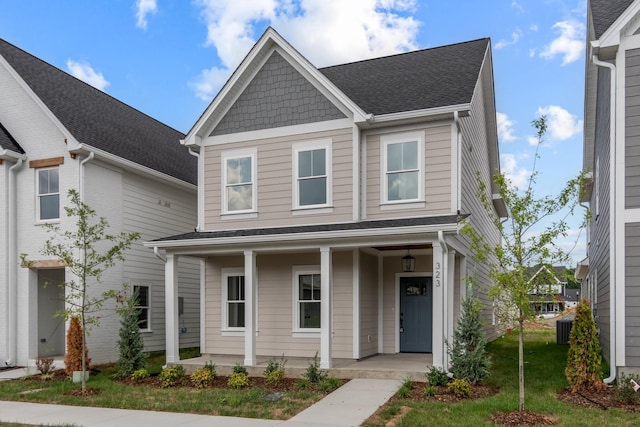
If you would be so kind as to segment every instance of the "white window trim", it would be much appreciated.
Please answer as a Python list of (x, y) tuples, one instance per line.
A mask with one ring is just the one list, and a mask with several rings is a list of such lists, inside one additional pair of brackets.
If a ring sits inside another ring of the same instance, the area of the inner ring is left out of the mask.
[(147, 328), (140, 328), (140, 332), (145, 333), (153, 332), (151, 326), (151, 305), (152, 287), (147, 284), (135, 284), (131, 291), (135, 291), (135, 287), (143, 287), (147, 288), (147, 304), (146, 308), (147, 312)]
[[(395, 134), (386, 134), (380, 136), (380, 141), (381, 151), (380, 156), (381, 160), (380, 167), (380, 197), (381, 205), (402, 205), (407, 208), (425, 207), (423, 205), (415, 203), (425, 202), (425, 145), (424, 132), (414, 131), (416, 132), (407, 132)], [(398, 200), (388, 201), (388, 195), (387, 166), (387, 149), (388, 145), (407, 142), (418, 141), (418, 197), (414, 199)]]
[[(243, 268), (223, 268), (221, 278), (222, 298), (221, 321), (221, 329), (223, 336), (244, 336), (245, 327), (228, 327), (228, 277), (237, 276), (245, 277), (245, 272)], [(246, 308), (246, 281), (245, 283), (245, 310)], [(258, 301), (254, 301), (255, 304)]]
[[(61, 202), (62, 203), (60, 188), (60, 170), (59, 166), (54, 166), (52, 167), (47, 167), (39, 168), (35, 169), (36, 203), (36, 208), (35, 212), (36, 218), (36, 223), (40, 224), (51, 223), (58, 223), (60, 219)], [(46, 195), (52, 195), (57, 193), (52, 193), (40, 194), (40, 185), (39, 173), (46, 170), (58, 170), (58, 195), (59, 199), (58, 208), (58, 217), (49, 219), (40, 219), (40, 204), (41, 196)]]
[[(324, 139), (300, 142), (292, 145), (293, 168), (292, 173), (292, 187), (293, 191), (292, 198), (293, 211), (315, 211), (309, 213), (327, 213), (325, 212), (318, 212), (327, 208), (332, 208), (333, 201), (332, 200), (332, 158), (332, 140), (328, 138)], [(298, 153), (306, 151), (316, 150), (319, 149), (325, 149), (326, 186), (326, 203), (322, 204), (300, 206), (299, 202), (298, 177)]]
[(293, 315), (292, 336), (296, 338), (319, 338), (320, 336), (321, 328), (299, 328), (299, 321), (300, 312), (299, 307), (299, 276), (307, 274), (321, 274), (320, 265), (302, 265), (300, 266), (294, 266), (292, 270), (292, 287)]
[[(236, 150), (226, 151), (222, 153), (221, 158), (222, 181), (221, 192), (222, 214), (225, 215), (241, 215), (251, 213), (257, 213), (257, 195), (258, 191), (257, 186), (257, 149), (255, 148), (249, 148)], [(228, 160), (235, 159), (249, 157), (251, 158), (251, 174), (252, 196), (252, 208), (250, 209), (228, 211), (227, 188), (227, 168)]]

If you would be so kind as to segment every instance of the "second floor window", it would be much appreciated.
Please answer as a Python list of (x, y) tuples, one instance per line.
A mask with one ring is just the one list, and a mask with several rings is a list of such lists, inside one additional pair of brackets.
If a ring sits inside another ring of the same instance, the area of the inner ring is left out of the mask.
[(60, 213), (59, 174), (59, 170), (57, 167), (54, 168), (37, 169), (37, 190), (38, 220), (43, 221), (56, 220), (60, 218)]
[(244, 151), (240, 152), (228, 153), (223, 157), (223, 177), (224, 181), (223, 210), (224, 213), (238, 213), (255, 211), (256, 200), (255, 181), (255, 151)]
[(324, 141), (306, 142), (294, 145), (294, 208), (302, 208), (326, 206), (330, 204), (331, 192), (331, 150), (330, 141)]
[(382, 138), (383, 157), (382, 161), (383, 169), (382, 179), (383, 195), (383, 202), (390, 203), (422, 201), (424, 192), (424, 178), (423, 141), (419, 134), (407, 134), (384, 136)]

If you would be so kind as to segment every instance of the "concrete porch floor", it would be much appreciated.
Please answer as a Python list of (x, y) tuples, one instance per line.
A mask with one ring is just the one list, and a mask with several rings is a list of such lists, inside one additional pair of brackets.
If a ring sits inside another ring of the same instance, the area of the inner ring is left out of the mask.
[[(331, 376), (344, 379), (362, 378), (381, 379), (397, 379), (402, 380), (410, 377), (415, 381), (424, 381), (426, 372), (432, 365), (432, 353), (398, 353), (396, 354), (379, 354), (356, 361), (351, 359), (332, 359), (333, 367), (328, 370)], [(217, 374), (222, 375), (229, 375), (236, 364), (243, 364), (244, 356), (204, 354), (200, 357), (182, 360), (171, 365), (181, 364), (187, 373), (191, 373), (196, 369), (203, 366), (207, 363), (215, 363)], [(301, 377), (308, 367), (313, 362), (313, 358), (292, 357), (285, 357), (286, 362), (285, 369), (287, 377), (297, 378)], [(273, 357), (257, 356), (257, 366), (247, 367), (250, 376), (262, 376), (268, 362)], [(280, 357), (273, 358), (279, 361)]]

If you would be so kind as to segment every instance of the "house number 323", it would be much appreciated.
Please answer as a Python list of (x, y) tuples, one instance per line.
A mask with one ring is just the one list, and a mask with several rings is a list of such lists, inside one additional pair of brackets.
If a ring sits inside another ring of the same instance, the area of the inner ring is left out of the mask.
[(441, 286), (441, 266), (440, 262), (436, 262), (435, 264), (434, 275), (434, 280), (436, 288)]

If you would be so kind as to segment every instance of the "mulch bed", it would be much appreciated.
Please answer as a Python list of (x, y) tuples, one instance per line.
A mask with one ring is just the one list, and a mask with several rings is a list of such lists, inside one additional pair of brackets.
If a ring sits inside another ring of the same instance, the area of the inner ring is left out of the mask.
[(498, 412), (493, 414), (490, 420), (496, 424), (504, 426), (528, 426), (553, 425), (557, 423), (557, 417), (533, 412), (528, 410), (522, 411)]
[(577, 393), (572, 392), (569, 390), (564, 390), (557, 395), (558, 400), (570, 404), (583, 407), (605, 410), (612, 408), (622, 409), (629, 412), (636, 413), (640, 413), (640, 403), (634, 405), (619, 401), (615, 397), (615, 388), (612, 386), (607, 386), (595, 391), (584, 391)]
[(448, 391), (447, 386), (437, 386), (433, 387), (436, 392), (433, 396), (424, 396), (425, 383), (414, 383), (414, 386), (411, 390), (411, 395), (405, 398), (401, 398), (396, 395), (390, 400), (401, 400), (408, 399), (418, 401), (435, 401), (453, 403), (471, 399), (478, 399), (492, 396), (498, 393), (498, 389), (482, 385), (473, 385), (471, 388), (471, 395), (467, 397), (458, 397)]

